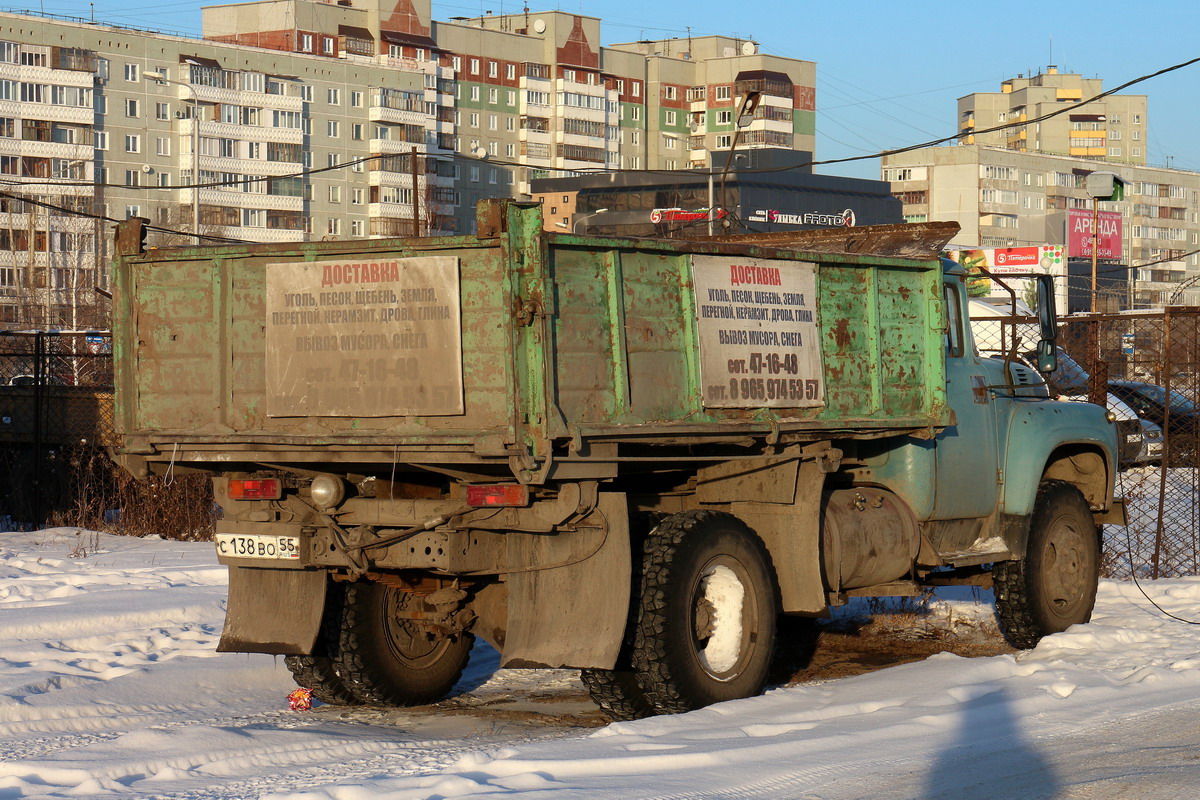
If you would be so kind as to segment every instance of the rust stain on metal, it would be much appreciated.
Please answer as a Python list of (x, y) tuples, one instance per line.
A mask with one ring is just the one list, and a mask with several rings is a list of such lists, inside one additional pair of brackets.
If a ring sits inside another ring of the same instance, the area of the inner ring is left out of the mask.
[(853, 334), (850, 328), (849, 319), (841, 318), (837, 322), (833, 327), (834, 338), (839, 348), (844, 348), (848, 347), (853, 338)]

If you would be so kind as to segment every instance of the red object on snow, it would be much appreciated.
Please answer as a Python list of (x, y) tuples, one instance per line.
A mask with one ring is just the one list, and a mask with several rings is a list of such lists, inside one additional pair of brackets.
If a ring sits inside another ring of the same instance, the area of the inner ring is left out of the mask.
[(312, 690), (307, 688), (299, 688), (288, 694), (289, 709), (295, 711), (304, 711), (311, 710), (312, 706)]

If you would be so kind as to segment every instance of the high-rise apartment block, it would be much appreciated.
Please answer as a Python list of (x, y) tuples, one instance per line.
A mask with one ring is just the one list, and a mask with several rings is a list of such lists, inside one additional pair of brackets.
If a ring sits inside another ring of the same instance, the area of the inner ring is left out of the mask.
[[(1102, 92), (1101, 80), (1060, 73), (1052, 66), (1043, 74), (1004, 81), (1001, 93), (972, 94), (959, 100), (961, 135), (958, 146), (927, 148), (882, 158), (882, 178), (891, 183), (893, 195), (901, 199), (907, 222), (956, 220), (962, 229), (950, 246), (966, 248), (1002, 248), (1069, 243), (1068, 221), (1090, 213), (1094, 203), (1087, 190), (1087, 175), (1096, 171), (1114, 172), (1127, 184), (1123, 199), (1098, 202), (1098, 211), (1121, 216), (1121, 255), (1102, 266), (1101, 275), (1119, 277), (1125, 286), (1104, 308), (1153, 306), (1169, 303), (1200, 304), (1200, 173), (1146, 165), (1148, 129), (1147, 100), (1143, 95), (1111, 95), (1097, 102), (1081, 102)], [(989, 134), (985, 128), (1013, 123), (1017, 126)], [(1047, 119), (1036, 119), (1058, 110), (1064, 112)]]
[(0, 189), (0, 326), (95, 326), (92, 287), (104, 288), (109, 224), (95, 218), (141, 216), (172, 233), (152, 232), (152, 245), (187, 244), (194, 236), (261, 241), (470, 232), (479, 198), (528, 194), (530, 179), (609, 170), (668, 170), (722, 163), (733, 144), (737, 101), (751, 91), (760, 93), (754, 119), (738, 138), (738, 148), (783, 148), (813, 152), (815, 64), (761, 53), (755, 43), (721, 35), (600, 47), (600, 19), (557, 11), (433, 21), (428, 0), (261, 0), (203, 9), (203, 40), (25, 14), (0, 13), (0, 167), (9, 185)]
[[(961, 142), (1024, 152), (1042, 153), (1136, 165), (1146, 163), (1147, 129), (1147, 99), (1145, 95), (1114, 94), (1082, 105), (1082, 101), (1103, 93), (1102, 79), (1085, 79), (1080, 74), (1059, 73), (1057, 67), (1051, 65), (1045, 72), (1028, 77), (1021, 76), (1004, 81), (999, 93), (975, 93), (959, 99), (958, 106)], [(1057, 114), (1047, 119), (1040, 118), (1053, 113)]]

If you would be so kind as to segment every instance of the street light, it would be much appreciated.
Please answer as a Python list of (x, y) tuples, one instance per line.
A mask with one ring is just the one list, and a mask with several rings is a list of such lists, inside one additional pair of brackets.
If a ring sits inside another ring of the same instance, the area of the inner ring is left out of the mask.
[[(761, 99), (761, 93), (756, 91), (748, 91), (742, 99), (740, 104), (735, 123), (735, 131), (723, 170), (721, 174), (720, 193), (720, 207), (726, 210), (726, 220), (728, 217), (726, 202), (726, 180), (742, 130), (748, 127), (753, 121), (755, 112)], [(714, 211), (712, 200), (712, 185), (710, 172), (709, 191), (709, 208), (708, 215), (710, 236), (712, 234)]]
[(608, 212), (608, 208), (603, 208), (589, 214), (583, 215), (573, 220), (571, 230), (573, 234), (579, 232), (579, 224)]
[(196, 96), (195, 89), (190, 83), (170, 79), (160, 72), (146, 72), (142, 74), (146, 79), (186, 87), (191, 93), (190, 101), (192, 105), (191, 123), (192, 175), (192, 231), (197, 243), (201, 245), (199, 187), (200, 182), (199, 159), (199, 129), (198, 100)]
[(1113, 172), (1092, 172), (1085, 178), (1085, 189), (1092, 199), (1091, 260), (1091, 298), (1090, 309), (1093, 314), (1097, 311), (1098, 288), (1098, 218), (1098, 204), (1100, 200), (1110, 201), (1123, 200), (1125, 182)]

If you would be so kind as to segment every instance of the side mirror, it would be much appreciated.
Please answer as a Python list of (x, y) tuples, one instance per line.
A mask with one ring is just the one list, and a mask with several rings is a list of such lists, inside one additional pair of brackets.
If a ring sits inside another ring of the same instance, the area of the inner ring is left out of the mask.
[(1037, 352), (1037, 370), (1043, 374), (1048, 374), (1054, 372), (1057, 368), (1057, 360), (1056, 347), (1053, 341), (1043, 339), (1038, 343)]
[(1040, 340), (1037, 347), (1037, 370), (1045, 375), (1057, 370), (1056, 340), (1057, 336), (1057, 322), (1053, 278), (1048, 275), (1037, 275), (1036, 279), (1037, 291), (1037, 309), (1040, 332)]

